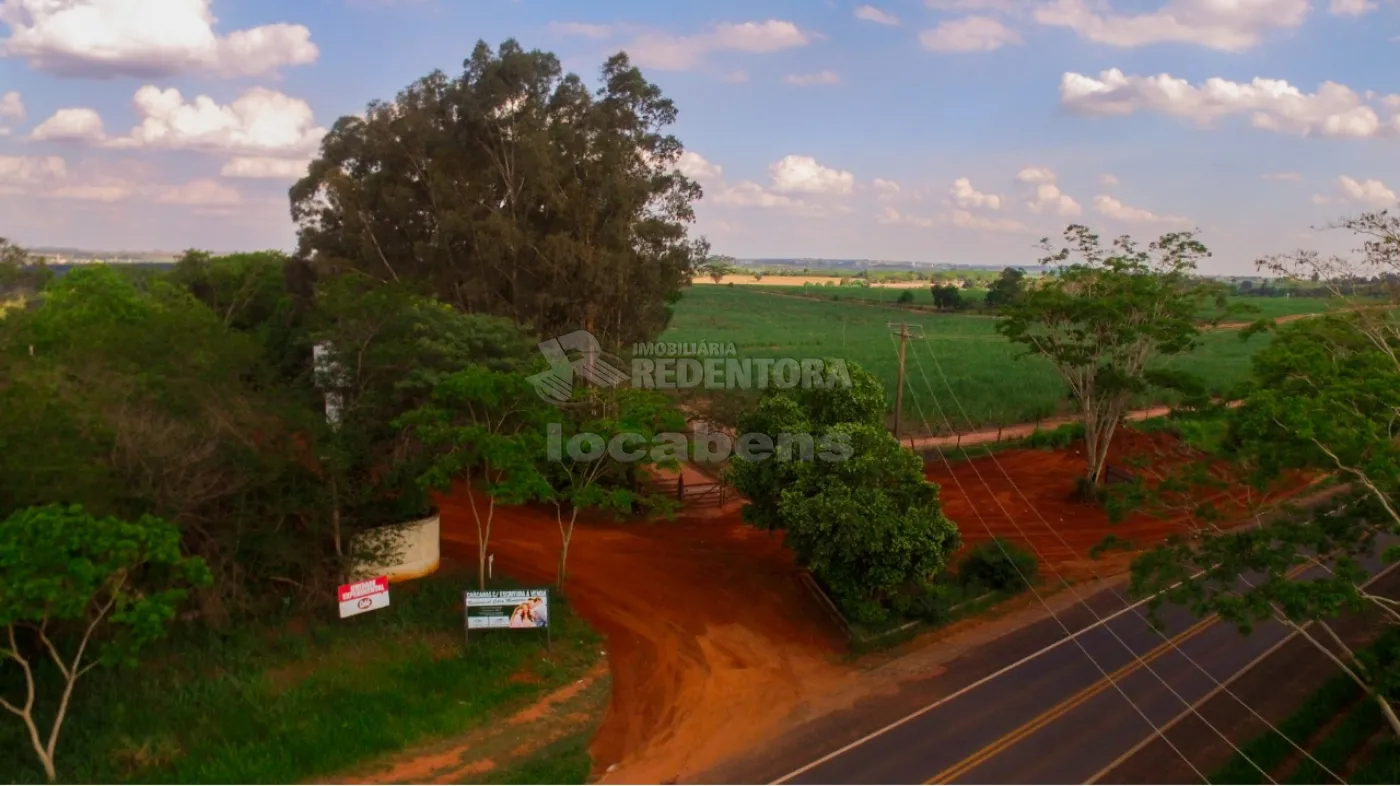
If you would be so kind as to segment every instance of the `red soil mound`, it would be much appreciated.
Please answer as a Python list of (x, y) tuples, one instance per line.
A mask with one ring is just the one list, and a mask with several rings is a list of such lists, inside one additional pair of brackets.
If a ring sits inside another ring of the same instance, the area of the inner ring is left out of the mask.
[[(1051, 452), (1033, 449), (1007, 451), (948, 466), (937, 460), (928, 464), (925, 475), (940, 486), (945, 513), (959, 525), (966, 546), (999, 537), (1018, 542), (1040, 556), (1048, 572), (1078, 579), (1107, 572), (1104, 566), (1091, 564), (1086, 555), (1110, 533), (1140, 549), (1155, 545), (1170, 536), (1205, 526), (1204, 522), (1184, 516), (1169, 519), (1138, 512), (1117, 523), (1111, 523), (1105, 507), (1074, 501), (1075, 480), (1086, 470), (1082, 443), (1070, 448)], [(1221, 473), (1224, 467), (1167, 433), (1147, 433), (1119, 427), (1109, 448), (1109, 464), (1122, 468), (1152, 484), (1188, 463), (1209, 462)], [(1299, 492), (1309, 481), (1298, 476), (1270, 493), (1267, 499), (1280, 500)], [(1244, 511), (1223, 492), (1213, 488), (1206, 493), (1224, 510)]]

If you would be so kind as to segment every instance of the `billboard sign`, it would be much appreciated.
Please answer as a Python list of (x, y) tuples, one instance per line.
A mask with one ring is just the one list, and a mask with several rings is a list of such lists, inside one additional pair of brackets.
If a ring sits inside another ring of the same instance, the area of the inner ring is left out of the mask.
[(464, 593), (467, 630), (488, 629), (528, 629), (549, 628), (548, 590), (540, 589), (524, 590), (468, 591)]
[(390, 605), (388, 579), (386, 575), (375, 578), (340, 586), (338, 593), (340, 618), (345, 618)]

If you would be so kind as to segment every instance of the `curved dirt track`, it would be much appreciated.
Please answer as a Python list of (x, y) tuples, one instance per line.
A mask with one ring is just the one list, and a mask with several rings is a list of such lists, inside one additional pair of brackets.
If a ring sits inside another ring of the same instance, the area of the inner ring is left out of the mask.
[[(719, 519), (645, 523), (580, 523), (571, 546), (567, 594), (576, 611), (605, 634), (612, 677), (612, 701), (591, 750), (598, 773), (607, 782), (662, 782), (692, 775), (781, 730), (785, 720), (813, 697), (833, 695), (856, 680), (855, 670), (835, 663), (841, 644), (838, 632), (798, 581), (798, 571), (779, 534), (769, 535), (741, 524), (734, 505)], [(551, 511), (512, 507), (497, 511), (491, 542), (498, 568), (521, 580), (553, 583), (560, 536)], [(442, 503), (442, 548), (451, 555), (475, 560), (475, 528), (463, 494)]]

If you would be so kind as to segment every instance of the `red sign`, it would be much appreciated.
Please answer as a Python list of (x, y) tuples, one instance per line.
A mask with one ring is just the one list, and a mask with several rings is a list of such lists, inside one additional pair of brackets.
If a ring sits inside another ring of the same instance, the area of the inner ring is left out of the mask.
[(389, 603), (389, 589), (387, 575), (340, 586), (338, 593), (339, 599), (340, 617), (343, 618), (378, 608), (387, 607)]

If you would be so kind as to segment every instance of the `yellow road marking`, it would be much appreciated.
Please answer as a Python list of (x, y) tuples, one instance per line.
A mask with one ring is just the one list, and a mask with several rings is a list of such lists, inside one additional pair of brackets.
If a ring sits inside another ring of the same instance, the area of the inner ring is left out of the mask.
[[(1141, 656), (1135, 656), (1132, 661), (1037, 716), (1023, 725), (926, 781), (925, 784), (945, 784), (950, 783), (1033, 734), (1037, 731), (1103, 692), (1113, 687), (1123, 678), (1135, 672), (1206, 629), (1218, 620), (1218, 615), (1211, 614)], [(1289, 572), (1288, 579), (1295, 578), (1311, 566), (1303, 565)]]

